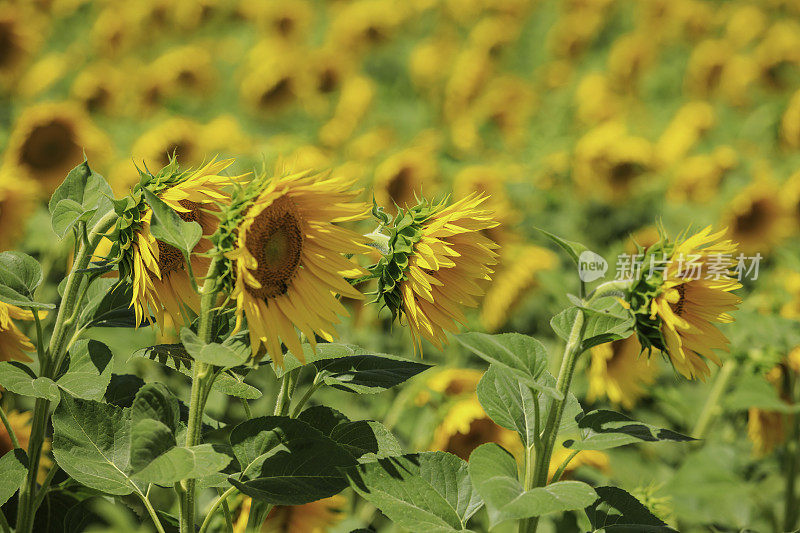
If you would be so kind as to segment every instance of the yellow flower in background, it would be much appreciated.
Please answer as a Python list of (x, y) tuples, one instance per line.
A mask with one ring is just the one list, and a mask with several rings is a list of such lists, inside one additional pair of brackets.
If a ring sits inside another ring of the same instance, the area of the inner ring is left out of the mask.
[(732, 56), (732, 51), (730, 43), (724, 40), (710, 39), (698, 44), (693, 50), (687, 67), (686, 84), (689, 91), (700, 97), (705, 97), (715, 92), (720, 87), (724, 71)]
[[(344, 517), (343, 512), (347, 502), (346, 498), (341, 494), (306, 504), (294, 506), (275, 506), (269, 513), (265, 521), (257, 531), (261, 533), (323, 533), (340, 522)], [(244, 533), (248, 522), (252, 500), (247, 497), (242, 497), (233, 528), (233, 533)]]
[(658, 165), (663, 167), (672, 165), (683, 159), (689, 151), (714, 124), (716, 119), (713, 108), (709, 103), (701, 101), (693, 101), (685, 104), (679, 109), (656, 143), (655, 150), (655, 158)]
[(446, 30), (441, 33), (419, 42), (412, 51), (409, 58), (409, 74), (416, 87), (423, 90), (432, 92), (441, 91), (448, 76), (450, 66), (458, 51), (455, 36)]
[(449, 452), (467, 461), (473, 450), (482, 444), (490, 442), (496, 442), (517, 457), (521, 457), (523, 447), (516, 432), (509, 430), (498, 425), (487, 416), (480, 404), (475, 393), (465, 398), (458, 400), (450, 406), (439, 425), (434, 432), (433, 439), (430, 445), (431, 450)]
[[(33, 312), (21, 309), (13, 305), (0, 302), (0, 361), (9, 361), (13, 360), (25, 362), (32, 362), (33, 360), (24, 352), (31, 352), (36, 350), (35, 346), (31, 341), (18, 327), (14, 321), (17, 320), (34, 321), (34, 317)], [(47, 313), (40, 313), (40, 318), (43, 318)]]
[(282, 111), (295, 104), (309, 92), (308, 71), (298, 69), (297, 65), (302, 64), (300, 50), (280, 41), (266, 40), (259, 43), (249, 52), (247, 62), (244, 66), (240, 87), (240, 94), (244, 102), (253, 109), (266, 115)]
[[(748, 410), (748, 436), (753, 444), (753, 454), (757, 457), (762, 457), (769, 454), (777, 447), (783, 444), (786, 438), (785, 430), (791, 422), (792, 417), (796, 415), (778, 411), (765, 410), (753, 407)], [(767, 373), (766, 378), (775, 388), (782, 400), (791, 403), (791, 391), (786, 389), (790, 379), (795, 379), (800, 373), (800, 346), (790, 351), (784, 359)]]
[(149, 68), (153, 76), (165, 80), (166, 86), (181, 90), (193, 92), (206, 96), (214, 83), (216, 70), (213, 65), (212, 58), (206, 47), (195, 45), (188, 45), (171, 49), (153, 61)]
[(376, 167), (372, 187), (376, 202), (392, 214), (396, 213), (396, 206), (403, 209), (415, 204), (424, 195), (431, 195), (435, 186), (435, 180), (438, 174), (438, 165), (433, 152), (426, 147), (412, 147), (394, 154), (390, 156)]
[(19, 172), (9, 165), (5, 165), (0, 168), (0, 251), (11, 249), (22, 236), (25, 230), (26, 222), (33, 212), (36, 206), (39, 193), (37, 184), (21, 176)]
[(111, 63), (99, 62), (80, 70), (72, 83), (71, 92), (72, 98), (78, 101), (85, 110), (92, 114), (96, 113), (113, 114), (118, 112), (127, 95), (126, 77), (121, 69), (115, 68)]
[[(193, 120), (179, 117), (174, 117), (166, 120), (146, 131), (135, 141), (131, 149), (131, 157), (136, 161), (142, 161), (145, 166), (152, 169), (158, 169), (168, 165), (173, 155), (181, 165), (196, 165), (200, 163), (206, 158), (207, 152), (206, 148), (201, 145), (201, 126)], [(124, 189), (138, 181), (138, 176), (135, 172), (128, 176), (129, 182), (125, 178), (112, 180), (116, 189)]]
[(656, 362), (641, 354), (642, 347), (635, 335), (627, 338), (596, 346), (591, 349), (591, 362), (589, 370), (589, 389), (586, 397), (590, 402), (602, 397), (607, 397), (611, 403), (629, 410), (633, 409), (638, 400), (647, 394), (645, 386), (653, 383), (658, 373), (658, 367)]
[(23, 8), (22, 4), (18, 5), (7, 3), (0, 7), (0, 40), (2, 51), (0, 55), (0, 87), (9, 88), (21, 73), (41, 43), (41, 34), (33, 20), (34, 16), (28, 10)]
[(15, 125), (10, 134), (5, 155), (5, 163), (19, 170), (23, 175), (32, 179), (41, 185), (44, 192), (50, 192), (58, 186), (71, 169), (84, 160), (84, 154), (94, 162), (100, 163), (110, 154), (111, 148), (108, 138), (77, 105), (70, 103), (43, 103), (26, 108), (17, 119)]
[(733, 8), (733, 12), (729, 16), (725, 27), (726, 32), (725, 37), (728, 42), (732, 43), (737, 47), (742, 49), (760, 37), (766, 28), (768, 20), (765, 14), (758, 6), (744, 4)]
[(740, 191), (728, 204), (722, 216), (722, 225), (729, 228), (731, 238), (740, 244), (741, 250), (746, 253), (769, 251), (791, 233), (792, 229), (790, 216), (781, 200), (777, 185), (769, 179), (757, 179), (754, 183)]
[[(7, 417), (10, 425), (19, 443), (21, 449), (27, 451), (29, 447), (33, 412), (29, 411), (22, 411), (12, 410), (7, 412)], [(47, 455), (50, 450), (50, 439), (45, 439), (42, 446), (41, 455), (37, 479), (41, 484), (44, 480), (48, 471), (52, 466), (52, 461)], [(11, 438), (4, 424), (0, 424), (0, 457), (14, 449)]]
[(621, 36), (614, 41), (608, 56), (608, 77), (612, 86), (621, 92), (630, 92), (635, 91), (642, 76), (654, 63), (656, 55), (656, 44), (650, 34), (643, 32), (632, 32)]
[(405, 3), (394, 0), (357, 0), (347, 4), (336, 11), (334, 18), (331, 20), (326, 38), (328, 44), (340, 50), (346, 54), (360, 54), (371, 48), (384, 43), (393, 37), (407, 15), (407, 7)]
[(378, 297), (391, 312), (393, 317), (405, 317), (416, 348), (421, 351), (423, 338), (441, 349), (447, 342), (445, 331), (457, 332), (457, 323), (464, 324), (466, 320), (460, 307), (476, 307), (483, 290), (479, 283), (491, 279), (492, 265), (497, 263), (496, 244), (480, 232), (498, 225), (491, 212), (480, 207), (487, 197), (477, 194), (473, 194), (448, 206), (443, 202), (436, 204), (421, 203), (398, 215), (388, 254), (374, 268), (379, 278)]
[(32, 100), (45, 93), (70, 73), (71, 67), (78, 58), (73, 54), (56, 52), (43, 56), (27, 69), (18, 81), (15, 91), (18, 96), (25, 100)]
[[(601, 472), (608, 473), (610, 470), (610, 463), (608, 454), (602, 451), (590, 450), (583, 450), (570, 460), (563, 473), (560, 480), (571, 479), (573, 473), (580, 467), (584, 466), (593, 468)], [(553, 453), (549, 468), (548, 478), (552, 482), (559, 481), (552, 478), (560, 466), (570, 455), (574, 451), (562, 446), (557, 446)]]
[(313, 22), (314, 14), (314, 7), (307, 0), (286, 0), (279, 2), (264, 2), (256, 0), (241, 0), (239, 4), (239, 11), (246, 17), (251, 19), (268, 35), (291, 41), (298, 41), (306, 36)]
[(480, 310), (480, 320), (483, 328), (490, 332), (496, 331), (503, 327), (526, 296), (539, 285), (540, 276), (542, 272), (555, 268), (558, 264), (557, 256), (550, 250), (533, 245), (522, 244), (502, 247), (496, 272), (493, 276), (492, 283), (488, 285)]
[[(646, 262), (652, 256), (665, 267), (663, 272), (654, 271), (652, 276), (648, 274), (648, 268), (642, 268), (642, 276), (633, 287), (631, 294), (631, 305), (637, 317), (637, 332), (644, 349), (649, 350), (654, 347), (662, 351), (678, 372), (687, 378), (704, 380), (710, 373), (706, 360), (721, 364), (716, 351), (727, 351), (729, 342), (714, 324), (733, 322), (730, 312), (736, 310), (741, 299), (730, 292), (741, 287), (740, 283), (732, 277), (732, 270), (736, 264), (737, 244), (724, 238), (727, 230), (713, 232), (710, 226), (692, 235), (686, 233), (678, 237), (674, 244), (662, 242), (648, 249), (645, 256)], [(647, 296), (649, 291), (656, 291), (655, 296)]]
[(792, 96), (782, 118), (781, 125), (781, 137), (784, 143), (789, 147), (796, 150), (800, 148), (800, 90), (797, 90)]
[(688, 201), (702, 203), (711, 201), (718, 192), (720, 184), (727, 172), (734, 168), (738, 165), (738, 157), (735, 150), (729, 146), (721, 146), (716, 148), (712, 154), (706, 154), (688, 157), (679, 163), (676, 167), (670, 182), (667, 197), (674, 202), (683, 202)]
[(325, 146), (335, 148), (347, 141), (351, 137), (372, 104), (375, 96), (375, 83), (367, 77), (358, 75), (349, 78), (345, 81), (340, 91), (339, 99), (335, 108), (334, 116), (319, 129), (319, 140)]
[(577, 107), (577, 117), (579, 121), (588, 125), (595, 125), (614, 118), (622, 113), (623, 103), (620, 98), (612, 88), (608, 77), (599, 73), (591, 73), (582, 78), (575, 93), (575, 103)]
[(797, 231), (800, 227), (800, 171), (793, 174), (781, 187), (779, 195), (783, 201), (787, 214), (789, 214), (793, 220), (793, 226), (792, 230)]
[(336, 224), (366, 218), (368, 205), (354, 200), (360, 191), (351, 190), (353, 181), (311, 171), (272, 177), (255, 197), (238, 225), (235, 250), (228, 257), (236, 262), (235, 286), (232, 295), (236, 302), (237, 330), (246, 318), (254, 356), (263, 344), (275, 364), (283, 365), (282, 341), (296, 355), (302, 359), (301, 341), (295, 328), (299, 329), (314, 347), (316, 334), (331, 342), (335, 335), (334, 325), (340, 321), (337, 315), (348, 315), (335, 295), (359, 299), (363, 297), (346, 279), (357, 277), (367, 272), (344, 255), (369, 252), (365, 237)]
[(789, 81), (786, 72), (789, 67), (797, 67), (800, 63), (800, 22), (788, 19), (775, 21), (767, 30), (763, 38), (753, 52), (762, 77), (767, 84), (776, 88), (784, 88)]
[[(149, 322), (152, 312), (161, 331), (165, 331), (165, 318), (169, 318), (178, 328), (188, 324), (186, 317), (189, 310), (199, 312), (199, 296), (193, 288), (186, 262), (181, 251), (170, 245), (157, 240), (150, 232), (152, 212), (148, 209), (141, 216), (141, 224), (135, 233), (133, 243), (129, 252), (132, 264), (130, 273), (133, 292), (131, 304), (138, 324)], [(175, 211), (182, 220), (196, 222), (201, 226), (203, 236), (193, 250), (190, 258), (192, 270), (197, 277), (205, 276), (210, 260), (201, 254), (211, 248), (208, 238), (217, 228), (218, 220), (215, 212), (219, 211), (218, 204), (229, 199), (228, 188), (241, 181), (245, 176), (225, 176), (220, 174), (232, 164), (233, 160), (212, 161), (196, 170), (184, 172), (162, 190), (156, 192), (160, 199)]]

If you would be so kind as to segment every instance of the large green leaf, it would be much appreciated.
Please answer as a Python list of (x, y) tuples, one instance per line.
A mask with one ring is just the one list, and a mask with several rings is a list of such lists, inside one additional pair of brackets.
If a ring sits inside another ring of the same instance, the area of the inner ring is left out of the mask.
[(0, 505), (4, 505), (17, 491), (26, 477), (28, 465), (28, 459), (26, 453), (21, 449), (17, 448), (9, 451), (0, 458), (0, 472), (2, 472), (2, 476), (0, 476)]
[(400, 384), (412, 377), (430, 368), (430, 365), (393, 356), (361, 355), (354, 355), (332, 359), (317, 360), (313, 363), (317, 369), (321, 373), (326, 384), (335, 388), (349, 392), (362, 394), (377, 393)]
[(565, 251), (577, 266), (579, 262), (579, 257), (581, 253), (587, 250), (587, 247), (580, 243), (564, 239), (554, 234), (539, 228), (536, 228), (541, 232), (549, 239)]
[(51, 304), (39, 303), (34, 301), (34, 293), (36, 289), (42, 282), (42, 268), (34, 258), (21, 252), (13, 251), (0, 252), (0, 301), (12, 305), (35, 309), (52, 309), (56, 307)]
[(469, 462), (469, 471), (473, 482), (486, 504), (491, 526), (510, 520), (517, 520), (551, 513), (585, 508), (596, 500), (597, 496), (594, 490), (587, 484), (576, 481), (565, 481), (553, 483), (543, 487), (534, 488), (526, 491), (517, 478), (517, 464), (512, 455), (495, 443), (488, 443), (480, 446), (472, 452)]
[(180, 406), (176, 397), (162, 383), (148, 383), (139, 389), (130, 408), (130, 417), (133, 425), (143, 420), (155, 420), (161, 422), (173, 433), (177, 432), (180, 421)]
[(398, 441), (383, 424), (375, 421), (351, 421), (340, 412), (326, 406), (314, 406), (303, 411), (297, 418), (313, 427), (332, 439), (349, 452), (362, 463), (378, 459), (402, 455), (402, 450)]
[(44, 377), (37, 377), (30, 368), (22, 363), (15, 361), (4, 361), (0, 363), (0, 385), (12, 392), (25, 396), (46, 399), (50, 401), (58, 401), (59, 397), (58, 386), (51, 379)]
[(87, 291), (86, 303), (81, 312), (81, 323), (89, 327), (124, 327), (128, 328), (137, 327), (143, 325), (137, 323), (134, 310), (131, 306), (132, 294), (132, 288), (130, 284), (122, 283), (114, 279), (101, 278), (92, 282)]
[(186, 222), (181, 219), (178, 213), (157, 196), (146, 188), (142, 188), (145, 201), (151, 209), (152, 213), (150, 231), (156, 239), (174, 247), (181, 251), (187, 258), (201, 238), (203, 230), (197, 222)]
[(174, 447), (157, 457), (144, 468), (135, 473), (135, 478), (144, 482), (153, 483), (163, 486), (170, 486), (180, 480), (190, 478), (203, 478), (221, 471), (230, 463), (231, 459), (228, 455), (216, 451), (212, 444), (201, 444), (196, 446), (186, 447)]
[(150, 419), (143, 419), (136, 422), (131, 421), (131, 434), (130, 467), (133, 472), (141, 471), (161, 456), (177, 446), (175, 433), (161, 421)]
[(236, 426), (231, 433), (230, 440), (233, 451), (242, 469), (241, 473), (229, 479), (240, 491), (254, 498), (278, 505), (299, 505), (337, 494), (347, 485), (342, 469), (351, 468), (357, 464), (355, 458), (342, 446), (305, 422), (287, 417), (268, 416), (251, 419)]
[(59, 387), (68, 392), (73, 396), (85, 399), (99, 400), (103, 398), (107, 387), (111, 379), (111, 375), (113, 355), (107, 345), (95, 340), (81, 340), (75, 342), (69, 351), (68, 366), (67, 371), (55, 382)]
[(492, 363), (477, 385), (477, 395), (482, 407), (486, 413), (494, 422), (503, 427), (512, 430), (517, 431), (525, 446), (531, 445), (534, 441), (538, 409), (539, 425), (539, 431), (541, 431), (546, 414), (543, 403), (539, 400), (539, 395), (506, 368)]
[[(634, 319), (631, 313), (625, 309), (616, 301), (609, 302), (605, 298), (604, 307), (596, 309), (583, 308), (585, 324), (581, 349), (585, 351), (594, 346), (620, 339), (626, 338), (633, 334)], [(562, 339), (567, 340), (579, 309), (573, 306), (562, 311), (551, 319), (551, 327)]]
[(506, 369), (530, 387), (558, 399), (563, 396), (560, 392), (540, 379), (547, 368), (547, 354), (543, 345), (537, 340), (531, 337), (517, 333), (508, 333), (491, 335), (477, 332), (459, 334), (455, 337), (461, 344), (486, 361)]
[(113, 191), (105, 179), (100, 175), (92, 171), (86, 160), (70, 171), (62, 184), (54, 192), (48, 204), (53, 229), (58, 236), (63, 238), (78, 221), (82, 221), (92, 223), (112, 208)]
[(632, 495), (620, 488), (608, 486), (594, 488), (599, 498), (594, 503), (586, 508), (587, 517), (595, 531), (605, 531), (611, 533), (675, 533), (674, 529), (670, 528), (666, 523), (654, 515)]
[(584, 435), (582, 440), (568, 440), (563, 443), (565, 447), (577, 450), (603, 450), (638, 442), (674, 441), (680, 442), (693, 441), (694, 439), (671, 430), (659, 428), (636, 421), (623, 414), (608, 410), (595, 410), (586, 414), (579, 420), (578, 425)]
[(455, 456), (444, 452), (426, 452), (381, 460), (360, 466), (349, 472), (350, 483), (354, 490), (379, 509), (397, 525), (412, 532), (437, 533), (447, 533), (467, 530), (467, 522), (480, 508), (483, 502), (474, 489), (469, 475), (467, 463)]
[(60, 467), (75, 480), (91, 488), (113, 495), (125, 495), (140, 489), (127, 473), (130, 463), (130, 420), (128, 411), (117, 406), (72, 397), (62, 391), (60, 404), (52, 416), (54, 430), (53, 445), (53, 454)]
[(226, 341), (222, 344), (218, 343), (210, 343), (206, 344), (201, 341), (194, 332), (187, 328), (183, 328), (180, 333), (181, 341), (185, 349), (194, 360), (208, 364), (225, 368), (235, 367), (244, 364), (251, 355), (249, 346), (241, 345), (232, 345)]

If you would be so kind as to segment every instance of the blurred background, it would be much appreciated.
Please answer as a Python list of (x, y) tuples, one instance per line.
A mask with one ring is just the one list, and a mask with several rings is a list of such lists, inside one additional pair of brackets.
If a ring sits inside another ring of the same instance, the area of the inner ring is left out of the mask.
[[(238, 158), (233, 170), (325, 168), (356, 179), (382, 205), (414, 203), (415, 195), (463, 197), (473, 191), (487, 191), (501, 225), (489, 235), (501, 245), (501, 262), (481, 304), (470, 316), (470, 328), (488, 332), (517, 331), (536, 336), (557, 352), (558, 344), (548, 318), (568, 304), (563, 293), (577, 291), (575, 268), (537, 233), (536, 226), (584, 244), (607, 259), (612, 278), (617, 256), (656, 241), (659, 220), (674, 236), (687, 226), (724, 225), (746, 254), (763, 256), (757, 280), (745, 280), (743, 312), (728, 334), (734, 340), (721, 400), (707, 422), (701, 414), (719, 374), (706, 383), (687, 383), (656, 355), (649, 363), (624, 343), (598, 347), (581, 362), (576, 392), (587, 407), (611, 406), (644, 421), (686, 432), (702, 429), (707, 439), (690, 447), (670, 444), (581, 453), (571, 464), (570, 476), (625, 487), (680, 531), (779, 531), (788, 441), (800, 434), (787, 406), (796, 401), (795, 376), (799, 370), (800, 267), (800, 3), (796, 0), (267, 0), (97, 0), (0, 0), (0, 250), (23, 249), (44, 263), (48, 281), (41, 298), (54, 298), (71, 249), (51, 233), (45, 201), (71, 168), (86, 158), (120, 196), (139, 179), (135, 164), (157, 171), (173, 153), (183, 166), (197, 165), (216, 155)], [(325, 400), (350, 416), (382, 419), (398, 433), (407, 450), (444, 449), (466, 458), (478, 444), (493, 440), (516, 452), (515, 437), (486, 418), (474, 393), (484, 366), (453, 345), (443, 353), (427, 346), (423, 358), (438, 365), (402, 388), (366, 400), (327, 390)], [(346, 531), (367, 525), (390, 532), (394, 526), (347, 491), (335, 498), (273, 514), (274, 532)], [(413, 355), (408, 335), (369, 305), (348, 301), (352, 316), (338, 329), (342, 339), (377, 351)], [(116, 372), (187, 385), (184, 376), (149, 360), (129, 357), (135, 349), (170, 338), (148, 329), (123, 335), (96, 333), (115, 350)], [(265, 395), (252, 403), (254, 415), (268, 411), (274, 379), (262, 372), (247, 379)], [(216, 394), (209, 405), (211, 416), (244, 417), (240, 404)], [(571, 515), (546, 523), (552, 531), (578, 531), (577, 519)], [(27, 405), (12, 405), (24, 428)]]

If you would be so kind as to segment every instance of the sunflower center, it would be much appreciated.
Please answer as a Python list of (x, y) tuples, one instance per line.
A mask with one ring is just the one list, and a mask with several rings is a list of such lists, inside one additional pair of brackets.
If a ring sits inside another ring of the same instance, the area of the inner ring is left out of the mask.
[(466, 460), (475, 449), (482, 444), (496, 440), (498, 431), (497, 425), (487, 417), (475, 419), (471, 422), (467, 433), (457, 433), (449, 438), (446, 451)]
[(293, 92), (292, 89), (292, 83), (289, 77), (283, 77), (273, 85), (262, 93), (259, 103), (264, 108), (278, 107), (286, 103), (292, 99)]
[(46, 171), (62, 167), (78, 157), (80, 150), (73, 137), (73, 131), (69, 124), (57, 119), (51, 122), (36, 126), (25, 141), (21, 151), (21, 163), (37, 171)]
[(748, 211), (736, 217), (734, 225), (737, 233), (757, 233), (764, 229), (769, 220), (770, 206), (770, 201), (764, 199), (753, 202)]
[(677, 290), (679, 296), (677, 302), (671, 305), (671, 308), (676, 315), (681, 316), (684, 308), (685, 303), (686, 283), (675, 286), (675, 290)]
[(610, 173), (610, 178), (613, 183), (620, 185), (624, 185), (630, 182), (640, 174), (642, 170), (642, 166), (632, 161), (622, 161), (612, 166)]
[(193, 150), (193, 146), (189, 141), (184, 139), (185, 140), (179, 140), (170, 144), (165, 151), (160, 163), (165, 167), (170, 161), (170, 157), (174, 155), (177, 160), (181, 162), (188, 162), (192, 160), (191, 154)]
[(0, 66), (6, 65), (12, 63), (14, 59), (14, 55), (17, 50), (16, 44), (13, 38), (13, 27), (8, 23), (0, 23)]
[(387, 186), (387, 193), (393, 202), (399, 206), (403, 206), (410, 202), (413, 196), (413, 169), (408, 166), (404, 166), (392, 177)]
[(258, 263), (257, 269), (250, 272), (262, 286), (258, 288), (246, 288), (253, 296), (264, 299), (280, 296), (287, 291), (289, 282), (299, 268), (303, 244), (303, 235), (300, 216), (294, 203), (290, 198), (284, 196), (276, 200), (256, 217), (247, 233), (245, 244), (248, 250), (256, 259)]
[(318, 88), (320, 92), (327, 94), (335, 90), (339, 84), (339, 80), (338, 75), (334, 69), (330, 68), (325, 68), (320, 74), (318, 81)]
[(95, 89), (95, 91), (85, 100), (85, 105), (88, 111), (95, 112), (100, 110), (107, 106), (111, 96), (107, 88), (100, 86)]

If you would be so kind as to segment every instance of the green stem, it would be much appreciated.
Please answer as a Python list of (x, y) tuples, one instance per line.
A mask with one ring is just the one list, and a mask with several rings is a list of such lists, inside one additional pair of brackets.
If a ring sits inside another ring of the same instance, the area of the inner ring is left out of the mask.
[(707, 430), (714, 417), (718, 412), (718, 403), (728, 384), (737, 365), (735, 360), (729, 359), (723, 365), (718, 372), (713, 386), (698, 418), (694, 428), (691, 434), (694, 438), (700, 439), (704, 438)]
[(210, 509), (207, 514), (200, 528), (199, 533), (205, 533), (207, 530), (211, 522), (213, 516), (217, 510), (227, 499), (229, 497), (238, 490), (237, 488), (232, 486), (226, 490), (223, 494), (219, 496)]
[[(234, 533), (234, 528), (232, 516), (229, 505), (227, 500), (223, 500), (222, 505), (223, 514), (225, 522), (226, 528), (227, 533)], [(222, 495), (223, 492), (221, 488), (217, 489), (219, 495)]]
[(571, 461), (579, 452), (579, 450), (573, 450), (565, 460), (561, 464), (555, 472), (550, 481), (552, 482), (556, 482), (560, 480), (564, 473), (564, 472)]
[(283, 375), (275, 406), (274, 415), (279, 416), (286, 416), (289, 412), (292, 394), (293, 394), (297, 379), (297, 370), (292, 370)]
[(0, 404), (0, 418), (7, 431), (8, 434), (14, 448), (21, 448), (21, 447), (15, 432), (14, 429), (10, 423), (4, 410)]
[(7, 520), (3, 512), (1, 510), (0, 513), (0, 529), (2, 529), (3, 533), (11, 533), (11, 529)]
[(320, 375), (317, 374), (313, 382), (309, 387), (303, 396), (302, 396), (292, 412), (291, 417), (295, 418), (301, 413), (302, 409), (307, 402), (316, 391), (322, 386), (324, 382), (320, 379)]
[[(547, 485), (550, 462), (567, 399), (578, 358), (582, 351), (581, 346), (583, 338), (585, 321), (583, 311), (579, 309), (576, 315), (564, 352), (557, 382), (557, 390), (561, 395), (561, 399), (553, 400), (544, 426), (541, 453), (537, 458), (534, 479), (534, 487), (543, 487)], [(535, 533), (538, 526), (538, 517), (534, 517), (528, 520), (528, 532)]]
[(248, 420), (252, 418), (252, 412), (250, 407), (246, 399), (242, 398), (239, 398), (245, 412), (245, 415)]
[(147, 497), (137, 490), (136, 493), (139, 497), (147, 510), (158, 532), (159, 533), (165, 533), (164, 527), (161, 523), (155, 510)]
[(49, 487), (52, 481), (56, 474), (59, 470), (59, 466), (55, 463), (50, 469), (46, 477), (38, 491), (35, 497), (33, 508), (38, 510), (38, 508), (46, 496)]
[[(116, 214), (112, 211), (103, 216), (92, 229), (86, 242), (80, 246), (74, 260), (72, 268), (68, 275), (61, 304), (58, 311), (48, 348), (45, 352), (41, 331), (41, 326), (37, 316), (38, 350), (40, 358), (40, 376), (51, 378), (58, 372), (65, 356), (65, 341), (73, 324), (76, 307), (80, 304), (79, 295), (81, 282), (95, 250), (104, 237), (105, 232), (113, 226), (117, 218)], [(20, 490), (16, 528), (16, 533), (31, 533), (33, 521), (36, 485), (40, 457), (45, 435), (50, 405), (49, 401), (39, 398), (35, 404), (28, 449), (29, 465), (27, 476)]]

